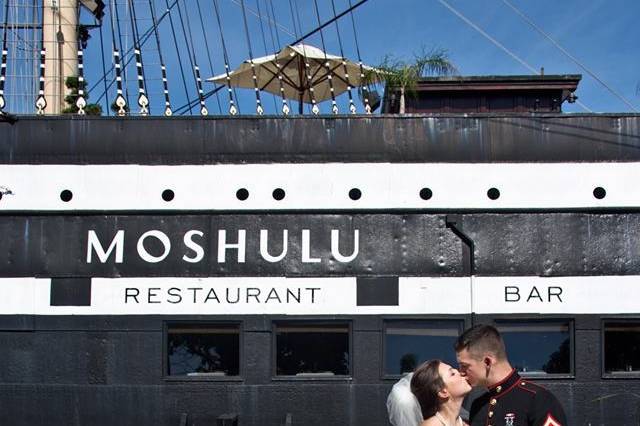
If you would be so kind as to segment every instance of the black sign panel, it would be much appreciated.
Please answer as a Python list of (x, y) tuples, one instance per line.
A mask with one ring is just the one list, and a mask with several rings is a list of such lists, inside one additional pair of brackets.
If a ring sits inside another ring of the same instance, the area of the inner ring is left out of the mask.
[(312, 276), (423, 275), (454, 276), (463, 275), (462, 242), (446, 227), (443, 215), (392, 215), (386, 214), (364, 215), (280, 214), (240, 215), (141, 215), (4, 217), (0, 224), (3, 237), (0, 241), (0, 276), (87, 277), (154, 276)]

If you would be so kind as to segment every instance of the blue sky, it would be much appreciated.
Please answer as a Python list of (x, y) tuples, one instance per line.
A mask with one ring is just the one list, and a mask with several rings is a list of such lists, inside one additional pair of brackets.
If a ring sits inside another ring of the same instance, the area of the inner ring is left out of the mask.
[[(510, 75), (530, 74), (529, 70), (501, 50), (445, 7), (440, 0), (370, 0), (355, 11), (358, 39), (364, 62), (375, 66), (387, 53), (399, 58), (409, 58), (423, 46), (427, 48), (445, 48), (462, 75)], [(640, 110), (640, 94), (637, 89), (640, 82), (640, 24), (640, 1), (636, 0), (509, 0), (614, 90), (624, 96), (636, 109)], [(632, 108), (616, 97), (527, 24), (501, 0), (445, 0), (453, 7), (534, 68), (545, 67), (545, 74), (583, 74), (577, 93), (581, 102), (594, 112), (633, 112)], [(204, 39), (208, 41), (215, 75), (223, 72), (223, 56), (211, 0), (199, 0), (205, 21), (204, 34), (199, 23), (195, 0), (180, 0), (196, 45), (195, 53), (204, 79), (211, 74)], [(240, 0), (218, 0), (220, 6), (231, 67), (235, 67), (248, 57), (247, 43), (243, 27)], [(174, 107), (183, 105), (186, 99), (169, 24), (167, 19), (160, 27), (163, 54), (169, 69), (169, 84)], [(151, 39), (142, 49), (153, 112), (160, 115), (163, 104), (155, 40)], [(100, 80), (102, 65), (98, 31), (93, 29), (89, 47), (85, 53), (87, 65), (86, 78), (93, 85), (98, 82), (91, 94), (91, 100), (96, 101), (105, 89)], [(278, 24), (287, 29), (279, 31), (281, 46), (294, 40), (289, 0), (270, 0), (274, 4)], [(313, 0), (297, 0), (303, 34), (317, 25)], [(248, 14), (251, 39), (254, 56), (263, 56), (265, 52), (259, 21), (255, 15)], [(357, 56), (350, 19), (346, 17), (339, 22), (346, 56), (355, 60)], [(195, 98), (195, 84), (190, 72), (178, 17), (174, 8), (174, 18), (186, 72), (189, 97)], [(238, 92), (242, 114), (254, 114), (255, 99), (251, 90), (242, 90)], [(148, 0), (136, 0), (141, 33), (149, 27)], [(334, 25), (323, 32), (329, 53), (340, 54)], [(107, 66), (111, 65), (111, 38), (108, 14), (103, 26)], [(318, 0), (323, 22), (333, 16), (330, 0)], [(129, 91), (135, 94), (135, 67), (127, 68)], [(256, 10), (259, 1), (264, 14), (267, 0), (244, 0), (248, 7)], [(264, 94), (263, 101), (268, 113), (276, 111), (271, 95)], [(586, 112), (579, 104), (564, 105), (566, 112)], [(217, 98), (206, 101), (212, 114), (218, 114)], [(346, 10), (349, 0), (334, 0), (338, 11)], [(223, 114), (228, 108), (225, 91), (220, 91), (220, 98)], [(267, 52), (272, 53), (270, 33), (265, 23)], [(307, 41), (321, 48), (320, 36), (316, 33)], [(159, 11), (165, 10), (165, 0), (154, 0)], [(341, 96), (342, 112), (346, 112), (346, 96)], [(119, 0), (122, 16), (126, 15), (124, 0)], [(330, 104), (326, 103), (321, 106), (323, 113), (329, 113)], [(115, 100), (115, 91), (110, 89), (108, 99)], [(212, 88), (211, 84), (205, 83), (205, 91)], [(131, 47), (130, 36), (124, 43)]]

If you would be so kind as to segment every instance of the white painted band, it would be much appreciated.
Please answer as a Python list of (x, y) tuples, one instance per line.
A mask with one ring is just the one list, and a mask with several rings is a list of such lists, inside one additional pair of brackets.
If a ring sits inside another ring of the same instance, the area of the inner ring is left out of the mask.
[[(5, 165), (0, 176), (0, 185), (10, 189), (13, 195), (5, 195), (0, 201), (0, 211), (147, 210), (277, 210), (442, 209), (553, 209), (576, 208), (638, 208), (640, 204), (640, 163), (580, 163), (466, 164), (329, 163), (325, 164), (245, 164), (167, 166), (117, 165)], [(281, 201), (274, 200), (272, 193), (275, 188), (284, 188), (286, 195)], [(71, 190), (74, 198), (69, 202), (60, 201), (60, 191)], [(242, 188), (249, 190), (249, 197), (245, 201), (237, 200), (236, 191)], [(169, 202), (164, 201), (161, 195), (167, 189), (173, 190), (175, 197)], [(494, 201), (487, 196), (490, 188), (499, 189), (500, 197)], [(353, 201), (348, 194), (353, 187), (360, 190), (361, 198)], [(596, 187), (604, 188), (606, 196), (599, 200), (593, 195)], [(419, 192), (427, 187), (433, 195), (429, 200), (422, 199)]]
[(595, 277), (470, 277), (451, 278), (415, 277), (399, 278), (398, 306), (357, 306), (357, 282), (355, 277), (328, 278), (243, 277), (213, 278), (92, 278), (91, 306), (50, 306), (50, 279), (22, 278), (0, 278), (0, 314), (74, 315), (367, 315), (514, 314), (640, 314), (640, 276), (599, 276)]

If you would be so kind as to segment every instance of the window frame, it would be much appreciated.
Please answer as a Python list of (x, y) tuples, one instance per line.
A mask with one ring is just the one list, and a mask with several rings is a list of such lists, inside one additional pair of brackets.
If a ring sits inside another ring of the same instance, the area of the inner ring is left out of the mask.
[[(523, 324), (521, 325), (567, 322), (569, 327), (568, 333), (570, 342), (569, 348), (570, 352), (569, 357), (569, 373), (556, 373), (534, 374), (518, 371), (519, 375), (524, 378), (534, 380), (564, 380), (576, 378), (575, 351), (575, 318), (563, 316), (547, 316), (543, 317), (537, 316), (520, 316), (514, 317), (509, 314), (504, 316), (496, 316), (492, 318), (492, 324), (499, 330), (500, 324)], [(506, 351), (509, 356), (509, 349), (507, 346)]]
[[(354, 376), (353, 368), (355, 364), (354, 359), (353, 330), (353, 318), (312, 318), (308, 317), (302, 318), (296, 318), (285, 317), (281, 318), (274, 318), (271, 322), (271, 363), (270, 374), (272, 382), (291, 381), (313, 382), (336, 381), (352, 381)], [(284, 325), (284, 326), (290, 326), (346, 325), (348, 330), (349, 370), (349, 375), (318, 376), (290, 375), (277, 375), (277, 328)]]
[[(386, 363), (386, 331), (388, 322), (401, 321), (443, 321), (458, 322), (461, 326), (459, 335), (463, 333), (470, 325), (470, 320), (468, 315), (426, 315), (397, 316), (385, 315), (380, 318), (381, 323), (380, 328), (380, 344), (379, 375), (380, 379), (387, 382), (400, 380), (405, 374), (387, 374), (385, 369)], [(454, 351), (453, 346), (450, 350)], [(453, 366), (457, 368), (457, 365)]]
[[(244, 322), (240, 320), (167, 320), (163, 321), (163, 336), (162, 340), (163, 348), (162, 352), (163, 356), (162, 363), (162, 379), (166, 382), (241, 382), (245, 380), (243, 375), (244, 367)], [(183, 325), (220, 326), (224, 327), (235, 326), (237, 327), (239, 339), (238, 342), (239, 347), (238, 354), (239, 358), (238, 375), (232, 376), (210, 376), (204, 375), (200, 376), (174, 375), (169, 375), (168, 343), (169, 339), (169, 328), (178, 325)]]
[(600, 353), (601, 375), (601, 379), (614, 380), (623, 380), (627, 379), (636, 380), (640, 378), (640, 371), (625, 372), (623, 371), (619, 372), (607, 373), (605, 366), (605, 327), (607, 323), (636, 324), (640, 326), (640, 317), (607, 317), (600, 319)]

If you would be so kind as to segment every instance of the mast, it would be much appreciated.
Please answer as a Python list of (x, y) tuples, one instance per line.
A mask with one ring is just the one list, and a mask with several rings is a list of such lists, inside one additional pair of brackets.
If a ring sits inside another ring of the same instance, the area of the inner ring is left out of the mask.
[(78, 0), (43, 0), (43, 45), (46, 50), (45, 69), (45, 96), (47, 103), (45, 114), (59, 114), (67, 106), (64, 99), (71, 91), (65, 87), (65, 79), (70, 76), (77, 76), (78, 64), (78, 39), (77, 35), (78, 19)]

